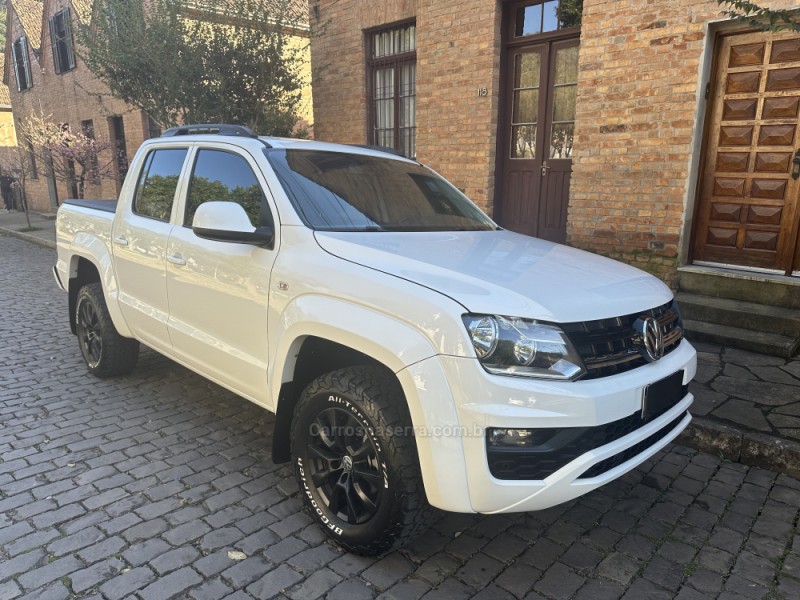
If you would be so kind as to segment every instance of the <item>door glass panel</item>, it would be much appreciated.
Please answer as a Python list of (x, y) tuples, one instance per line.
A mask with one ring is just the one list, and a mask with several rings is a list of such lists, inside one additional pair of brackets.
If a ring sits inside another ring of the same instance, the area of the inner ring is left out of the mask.
[(516, 56), (514, 88), (538, 88), (540, 79), (540, 60), (541, 58), (539, 53), (523, 53)]
[(526, 125), (512, 126), (512, 137), (511, 158), (522, 159), (531, 159), (535, 157), (536, 125)]
[(565, 48), (561, 48), (556, 51), (553, 97), (552, 130), (550, 145), (550, 158), (570, 158), (573, 147), (577, 86), (578, 45)]
[[(190, 227), (196, 210), (202, 203), (212, 201), (223, 201), (234, 202), (242, 206), (250, 219), (251, 224), (256, 227), (271, 221), (268, 210), (265, 205), (262, 189), (247, 161), (242, 157), (228, 152), (206, 149), (199, 151), (190, 183), (184, 225)], [(262, 206), (266, 217), (262, 220)]]
[(554, 88), (553, 121), (555, 122), (574, 121), (575, 115), (577, 85), (568, 85)]
[(133, 205), (133, 212), (140, 215), (166, 222), (170, 220), (171, 212), (179, 177), (188, 149), (160, 149), (151, 152), (146, 158), (139, 180)]
[(519, 90), (514, 92), (514, 103), (512, 120), (514, 124), (522, 124), (520, 123), (535, 124), (538, 120), (538, 107), (539, 91), (535, 89), (533, 90)]
[(512, 93), (511, 138), (510, 158), (527, 159), (535, 157), (536, 136), (539, 113), (539, 93), (541, 69), (541, 55), (536, 52), (519, 53), (515, 58), (514, 67), (514, 89)]

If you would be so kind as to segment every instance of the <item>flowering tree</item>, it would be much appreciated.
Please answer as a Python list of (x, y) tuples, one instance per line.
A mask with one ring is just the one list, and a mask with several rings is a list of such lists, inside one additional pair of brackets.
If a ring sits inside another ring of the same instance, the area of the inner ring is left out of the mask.
[(51, 121), (49, 116), (33, 113), (20, 123), (21, 137), (39, 159), (51, 169), (54, 177), (70, 184), (79, 199), (84, 197), (87, 180), (95, 184), (99, 184), (101, 179), (113, 176), (113, 161), (112, 144), (106, 141), (97, 139), (88, 132), (75, 132), (66, 124), (58, 124)]

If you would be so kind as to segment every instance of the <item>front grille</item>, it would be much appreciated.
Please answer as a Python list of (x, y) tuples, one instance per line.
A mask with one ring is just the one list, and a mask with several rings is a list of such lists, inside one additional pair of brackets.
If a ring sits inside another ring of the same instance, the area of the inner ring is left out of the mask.
[(636, 456), (662, 439), (677, 427), (680, 422), (684, 419), (688, 412), (685, 412), (661, 429), (648, 437), (644, 440), (596, 464), (582, 474), (578, 479), (589, 479), (600, 475), (626, 462)]
[[(503, 480), (540, 480), (547, 477), (576, 458), (587, 452), (622, 438), (664, 414), (671, 406), (665, 406), (661, 412), (650, 416), (647, 420), (643, 419), (640, 411), (618, 420), (603, 425), (592, 427), (563, 428), (546, 442), (540, 446), (531, 448), (498, 448), (489, 446), (487, 437), (487, 458), (490, 471), (495, 478)], [(688, 386), (682, 386), (681, 399), (688, 393)], [(646, 442), (646, 440), (633, 447), (637, 448)], [(663, 429), (669, 431), (671, 426), (669, 425)], [(642, 451), (637, 450), (634, 454)]]
[(639, 350), (633, 325), (636, 320), (644, 316), (651, 316), (657, 319), (663, 335), (665, 355), (677, 348), (683, 336), (682, 324), (677, 304), (674, 300), (669, 303), (650, 310), (614, 318), (563, 324), (561, 326), (571, 340), (582, 360), (587, 372), (581, 379), (591, 379), (609, 376), (631, 370), (647, 363)]

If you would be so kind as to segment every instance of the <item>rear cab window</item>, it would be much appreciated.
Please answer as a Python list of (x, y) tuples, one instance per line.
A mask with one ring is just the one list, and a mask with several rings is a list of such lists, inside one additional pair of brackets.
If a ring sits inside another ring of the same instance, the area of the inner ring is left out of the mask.
[(181, 171), (188, 152), (188, 148), (161, 148), (150, 151), (145, 158), (137, 183), (132, 209), (135, 214), (145, 217), (165, 222), (169, 222)]

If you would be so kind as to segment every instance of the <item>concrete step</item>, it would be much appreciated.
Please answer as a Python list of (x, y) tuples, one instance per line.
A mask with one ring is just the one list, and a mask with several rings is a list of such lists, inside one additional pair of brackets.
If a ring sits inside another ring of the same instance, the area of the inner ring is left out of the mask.
[(697, 266), (680, 268), (679, 291), (695, 294), (743, 301), (800, 310), (800, 277), (788, 277), (775, 275)]
[(728, 325), (684, 319), (683, 323), (686, 336), (689, 340), (712, 342), (723, 346), (739, 348), (770, 355), (788, 358), (794, 355), (800, 348), (800, 339), (768, 332), (750, 330)]
[(800, 310), (791, 309), (745, 301), (696, 294), (685, 292), (679, 292), (676, 296), (684, 319), (727, 325), (733, 324), (737, 327), (751, 330), (777, 334), (783, 336), (800, 338)]

